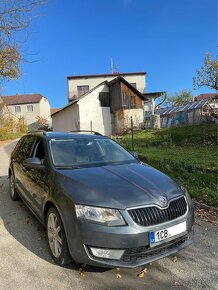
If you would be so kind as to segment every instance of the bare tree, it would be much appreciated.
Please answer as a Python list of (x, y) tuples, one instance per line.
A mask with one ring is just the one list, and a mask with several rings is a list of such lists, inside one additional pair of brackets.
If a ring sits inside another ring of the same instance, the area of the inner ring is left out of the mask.
[(196, 77), (193, 77), (193, 84), (195, 89), (197, 89), (203, 86), (205, 86), (211, 89), (213, 89), (218, 90), (218, 61), (216, 60), (212, 60), (211, 55), (210, 53), (207, 53), (206, 58), (205, 56), (203, 67), (202, 65), (201, 69), (196, 71), (197, 75)]
[(33, 15), (33, 10), (44, 2), (41, 0), (0, 0), (0, 80), (9, 80), (18, 78), (20, 75), (20, 62), (22, 58), (20, 51), (20, 44), (18, 40), (17, 36), (19, 32), (24, 31), (29, 27), (31, 19)]

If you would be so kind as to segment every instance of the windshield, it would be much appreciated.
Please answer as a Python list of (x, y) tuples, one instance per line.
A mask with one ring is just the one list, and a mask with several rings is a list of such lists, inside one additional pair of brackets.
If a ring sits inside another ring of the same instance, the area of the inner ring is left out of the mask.
[(115, 142), (110, 139), (104, 139), (82, 138), (75, 138), (68, 140), (51, 140), (50, 142), (53, 161), (55, 166), (64, 167), (88, 167), (106, 165), (113, 164), (136, 163), (137, 161), (134, 157), (123, 148)]

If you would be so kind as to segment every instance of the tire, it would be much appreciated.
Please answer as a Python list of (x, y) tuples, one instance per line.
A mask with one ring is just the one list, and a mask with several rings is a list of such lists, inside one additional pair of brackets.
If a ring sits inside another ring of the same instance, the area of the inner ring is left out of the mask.
[(13, 172), (12, 171), (9, 177), (9, 184), (10, 192), (10, 196), (13, 201), (16, 201), (20, 199), (20, 197), (16, 190), (15, 185), (15, 180)]
[(50, 253), (52, 257), (56, 264), (61, 265), (65, 265), (73, 261), (72, 260), (72, 259), (69, 252), (68, 247), (66, 236), (62, 221), (60, 216), (57, 210), (53, 207), (51, 207), (48, 211), (46, 219), (46, 227), (47, 239)]

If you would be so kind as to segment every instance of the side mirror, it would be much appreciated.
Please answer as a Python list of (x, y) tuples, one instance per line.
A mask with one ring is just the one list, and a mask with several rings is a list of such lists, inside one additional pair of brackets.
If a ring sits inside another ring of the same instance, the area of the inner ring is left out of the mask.
[(46, 166), (42, 164), (40, 160), (41, 159), (34, 157), (36, 158), (26, 158), (28, 159), (24, 160), (23, 165), (28, 168), (31, 169), (44, 169), (45, 167)]

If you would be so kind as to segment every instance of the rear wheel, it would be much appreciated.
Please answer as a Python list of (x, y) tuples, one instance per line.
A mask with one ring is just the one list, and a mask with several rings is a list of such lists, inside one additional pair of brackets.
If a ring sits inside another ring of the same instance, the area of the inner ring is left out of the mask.
[(47, 213), (46, 226), (49, 249), (51, 255), (56, 264), (60, 265), (64, 265), (69, 263), (72, 261), (71, 257), (69, 253), (66, 237), (66, 236), (61, 218), (57, 210), (53, 207), (51, 207)]
[(13, 172), (12, 171), (9, 177), (10, 194), (11, 199), (14, 201), (18, 200), (20, 199), (19, 195), (16, 190), (15, 185), (15, 180)]

